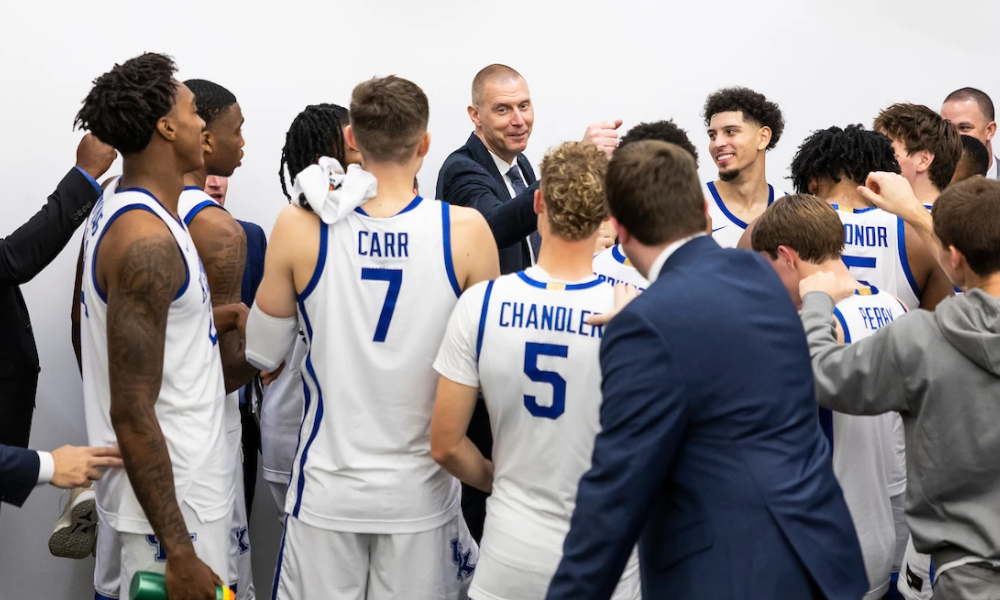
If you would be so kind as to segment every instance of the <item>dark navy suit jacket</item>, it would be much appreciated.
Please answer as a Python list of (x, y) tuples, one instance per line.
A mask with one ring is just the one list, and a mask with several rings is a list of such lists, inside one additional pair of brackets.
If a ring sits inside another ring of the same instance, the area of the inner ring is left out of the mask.
[(264, 267), (264, 258), (267, 244), (266, 237), (261, 227), (254, 223), (237, 220), (245, 231), (247, 243), (247, 254), (241, 289), (241, 302), (248, 306), (252, 306), (257, 289), (262, 279)]
[(40, 462), (37, 452), (17, 447), (0, 444), (0, 501), (20, 506), (24, 503), (37, 484), (39, 475)]
[(721, 248), (708, 235), (683, 244), (665, 263), (658, 279), (609, 324), (600, 349), (603, 380), (602, 428), (594, 447), (592, 467), (580, 481), (576, 507), (561, 563), (548, 591), (547, 600), (609, 599), (633, 546), (639, 542), (643, 597), (677, 600), (800, 599), (858, 600), (869, 589), (860, 547), (843, 495), (832, 470), (830, 449), (820, 429), (808, 349), (803, 329), (788, 294), (772, 268), (755, 253)]
[(506, 274), (521, 271), (531, 266), (530, 252), (526, 238), (537, 229), (537, 216), (533, 208), (534, 192), (538, 187), (533, 169), (524, 154), (517, 156), (517, 163), (524, 176), (527, 189), (512, 199), (500, 172), (484, 143), (473, 133), (465, 145), (452, 153), (441, 167), (437, 182), (436, 199), (455, 205), (475, 208), (483, 214), (494, 235), (499, 251), (501, 273)]

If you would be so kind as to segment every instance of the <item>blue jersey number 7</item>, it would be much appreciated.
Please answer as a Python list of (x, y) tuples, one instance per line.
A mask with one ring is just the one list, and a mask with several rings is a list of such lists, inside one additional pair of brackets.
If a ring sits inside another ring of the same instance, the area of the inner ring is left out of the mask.
[(387, 281), (389, 286), (373, 339), (374, 342), (384, 342), (392, 319), (402, 283), (403, 274), (402, 269), (362, 268), (361, 279), (366, 280)]
[(555, 419), (562, 415), (565, 409), (566, 387), (566, 382), (557, 372), (540, 370), (537, 365), (539, 356), (568, 357), (568, 347), (564, 345), (545, 344), (528, 342), (525, 349), (524, 371), (530, 380), (551, 385), (553, 390), (552, 402), (551, 406), (542, 406), (538, 404), (535, 396), (524, 394), (524, 404), (527, 410), (535, 417)]

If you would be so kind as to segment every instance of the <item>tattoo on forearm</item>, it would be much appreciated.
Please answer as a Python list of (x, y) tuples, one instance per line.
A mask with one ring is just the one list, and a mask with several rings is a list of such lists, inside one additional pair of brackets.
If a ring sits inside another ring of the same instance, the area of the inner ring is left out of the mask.
[(186, 277), (183, 259), (172, 236), (155, 236), (134, 241), (124, 251), (119, 264), (117, 282), (110, 281), (107, 308), (107, 324), (112, 421), (129, 478), (138, 500), (157, 535), (168, 552), (190, 545), (190, 538), (177, 501), (170, 457), (154, 408), (161, 388), (167, 318), (170, 305)]

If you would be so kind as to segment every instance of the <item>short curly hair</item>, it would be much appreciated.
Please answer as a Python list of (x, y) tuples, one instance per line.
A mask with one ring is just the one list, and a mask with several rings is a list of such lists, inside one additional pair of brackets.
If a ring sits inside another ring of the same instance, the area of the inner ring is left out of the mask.
[(742, 113), (744, 120), (751, 121), (762, 127), (766, 125), (771, 131), (771, 138), (766, 150), (773, 149), (781, 138), (785, 124), (780, 108), (776, 103), (770, 101), (763, 95), (748, 88), (742, 87), (733, 87), (719, 90), (708, 97), (704, 107), (704, 118), (706, 127), (710, 125), (712, 117), (717, 114), (725, 112), (738, 112)]
[(927, 150), (935, 156), (927, 173), (931, 182), (939, 190), (944, 190), (950, 183), (962, 154), (962, 145), (958, 131), (953, 124), (926, 106), (913, 104), (897, 103), (883, 110), (874, 121), (873, 129), (901, 143), (905, 148), (908, 155)]
[(143, 151), (151, 140), (158, 121), (173, 109), (178, 83), (173, 77), (177, 67), (170, 57), (164, 54), (146, 53), (120, 64), (116, 64), (111, 70), (94, 80), (93, 85), (75, 119), (74, 126), (91, 132), (101, 141), (115, 148), (124, 155)]
[(663, 120), (655, 122), (638, 124), (631, 128), (620, 140), (619, 148), (641, 140), (658, 140), (674, 144), (689, 152), (695, 160), (696, 166), (698, 162), (698, 154), (697, 150), (690, 140), (686, 131), (678, 126), (671, 120)]
[(579, 241), (590, 237), (609, 214), (605, 184), (608, 162), (607, 155), (591, 143), (571, 141), (563, 144), (549, 151), (542, 161), (540, 187), (545, 204), (548, 221), (554, 235), (567, 241)]
[(844, 177), (859, 185), (864, 185), (870, 172), (881, 171), (900, 173), (900, 167), (895, 157), (891, 140), (883, 134), (865, 129), (861, 124), (854, 124), (842, 129), (836, 126), (814, 132), (802, 143), (792, 161), (790, 169), (795, 192), (802, 194), (808, 193), (810, 179), (827, 177), (837, 183)]

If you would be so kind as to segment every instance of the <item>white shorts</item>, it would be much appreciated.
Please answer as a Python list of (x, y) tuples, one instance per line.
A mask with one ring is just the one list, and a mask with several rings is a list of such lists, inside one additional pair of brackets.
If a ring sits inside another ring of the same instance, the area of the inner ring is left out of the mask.
[(900, 594), (909, 600), (930, 600), (933, 596), (931, 569), (931, 557), (926, 554), (922, 554), (916, 551), (911, 537), (908, 541), (901, 569), (898, 577), (897, 588)]
[(362, 534), (333, 531), (312, 527), (293, 517), (287, 518), (275, 575), (273, 600), (385, 600), (404, 598), (427, 600), (464, 600), (478, 560), (478, 547), (472, 538), (461, 514), (457, 514), (449, 523), (428, 531), (410, 534)]
[(235, 497), (230, 515), (230, 535), (229, 562), (226, 582), (235, 593), (237, 600), (255, 600), (255, 593), (252, 576), (251, 551), (244, 488), (245, 488), (242, 465), (243, 458), (242, 441), (242, 428), (227, 432), (228, 441), (237, 462), (235, 472)]
[[(134, 574), (139, 571), (148, 571), (165, 574), (166, 556), (154, 535), (119, 532), (100, 521), (98, 527), (94, 582), (96, 600), (117, 599), (125, 597)], [(196, 555), (217, 574), (228, 572), (229, 552), (229, 518), (203, 524), (186, 502), (181, 504), (181, 512), (191, 535)]]
[[(275, 502), (279, 520), (283, 526), (286, 514), (285, 509), (285, 503), (287, 498), (288, 482), (288, 478), (283, 482), (273, 481), (265, 477), (267, 483)], [(290, 478), (290, 474), (287, 476)]]

